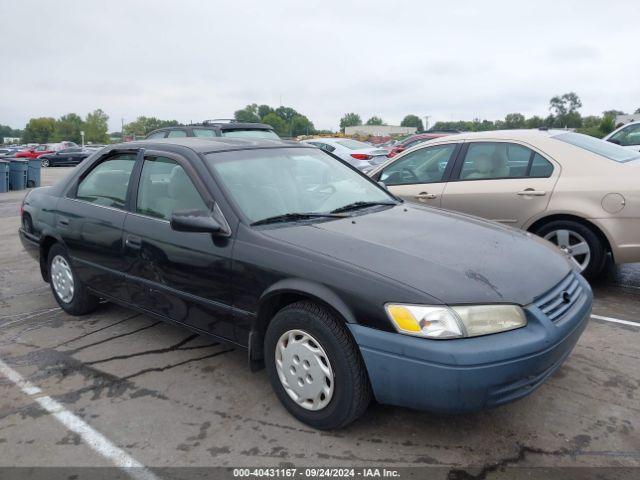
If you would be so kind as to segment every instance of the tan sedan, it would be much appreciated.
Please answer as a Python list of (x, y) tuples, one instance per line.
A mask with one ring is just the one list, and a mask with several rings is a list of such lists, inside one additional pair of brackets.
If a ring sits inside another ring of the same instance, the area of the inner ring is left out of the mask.
[(613, 144), (580, 134), (561, 130), (512, 130), (503, 131), (463, 133), (424, 143), (403, 153), (368, 173), (375, 179), (385, 183), (391, 192), (408, 201), (462, 212), (492, 220), (537, 234), (556, 244), (571, 257), (585, 276), (592, 278), (602, 271), (607, 253), (611, 253), (616, 263), (640, 262), (640, 155)]

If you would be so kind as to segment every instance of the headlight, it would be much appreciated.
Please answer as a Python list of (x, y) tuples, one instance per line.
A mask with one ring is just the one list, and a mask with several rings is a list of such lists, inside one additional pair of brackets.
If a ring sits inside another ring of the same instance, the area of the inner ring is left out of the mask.
[(387, 304), (385, 308), (395, 327), (400, 333), (428, 338), (441, 339), (471, 337), (506, 331), (526, 326), (526, 318), (522, 309), (515, 305), (485, 305), (463, 306), (432, 306), (393, 304)]

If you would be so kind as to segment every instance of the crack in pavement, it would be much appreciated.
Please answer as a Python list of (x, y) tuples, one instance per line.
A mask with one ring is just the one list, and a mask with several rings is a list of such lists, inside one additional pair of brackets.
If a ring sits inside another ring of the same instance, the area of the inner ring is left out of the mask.
[(200, 336), (195, 334), (188, 337), (174, 345), (168, 347), (127, 354), (113, 356), (108, 358), (85, 362), (86, 365), (93, 365), (101, 363), (104, 363), (116, 360), (128, 359), (141, 356), (156, 354), (168, 353), (174, 351), (184, 351), (195, 350), (219, 345), (219, 343), (217, 342), (210, 344), (190, 347), (180, 348), (187, 343)]
[(74, 342), (81, 339), (91, 335), (107, 329), (114, 326), (142, 315), (141, 313), (137, 313), (132, 315), (108, 325), (84, 334), (78, 336), (57, 345), (51, 348), (58, 348)]
[(74, 354), (79, 352), (87, 348), (106, 343), (116, 339), (131, 335), (154, 327), (158, 325), (165, 323), (161, 321), (157, 321), (153, 323), (144, 327), (139, 328), (130, 332), (125, 333), (118, 335), (110, 337), (106, 339), (72, 349), (68, 350), (69, 353)]
[(129, 380), (136, 377), (143, 375), (147, 373), (156, 372), (160, 372), (180, 366), (193, 362), (202, 360), (218, 356), (227, 353), (234, 351), (235, 349), (231, 348), (231, 349), (220, 351), (215, 353), (200, 357), (189, 359), (175, 364), (171, 364), (161, 367), (156, 367), (145, 369), (133, 374), (131, 374), (121, 378), (123, 380)]

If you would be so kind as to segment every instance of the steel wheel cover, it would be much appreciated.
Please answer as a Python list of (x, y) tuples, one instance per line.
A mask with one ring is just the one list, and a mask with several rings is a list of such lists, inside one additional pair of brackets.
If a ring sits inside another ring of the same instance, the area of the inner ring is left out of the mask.
[(335, 376), (328, 357), (320, 343), (308, 333), (302, 330), (289, 330), (282, 335), (277, 343), (275, 351), (275, 360), (278, 376), (282, 385), (290, 398), (303, 408), (312, 411), (317, 411), (326, 407), (331, 400), (334, 392)]
[(51, 269), (50, 276), (53, 287), (59, 299), (65, 303), (69, 303), (73, 300), (74, 292), (74, 277), (70, 265), (64, 257), (60, 255), (56, 255), (51, 262)]

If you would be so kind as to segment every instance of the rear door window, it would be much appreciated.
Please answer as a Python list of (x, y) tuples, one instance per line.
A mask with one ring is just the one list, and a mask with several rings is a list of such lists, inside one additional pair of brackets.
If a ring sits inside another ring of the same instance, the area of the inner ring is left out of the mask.
[(89, 172), (79, 183), (76, 196), (77, 199), (107, 207), (123, 209), (125, 205), (130, 178), (136, 159), (136, 154), (122, 154), (110, 158), (100, 163)]
[(458, 180), (489, 180), (507, 178), (548, 177), (553, 173), (553, 165), (541, 155), (522, 145), (505, 142), (471, 142), (468, 146), (462, 167), (458, 176)]
[(174, 138), (183, 137), (187, 137), (187, 132), (184, 130), (171, 130), (168, 135), (167, 138)]
[(193, 133), (195, 137), (215, 137), (217, 136), (215, 131), (211, 129), (201, 129), (193, 128)]
[(163, 131), (161, 132), (157, 132), (152, 134), (148, 136), (148, 139), (158, 139), (165, 138), (166, 132), (167, 131)]

